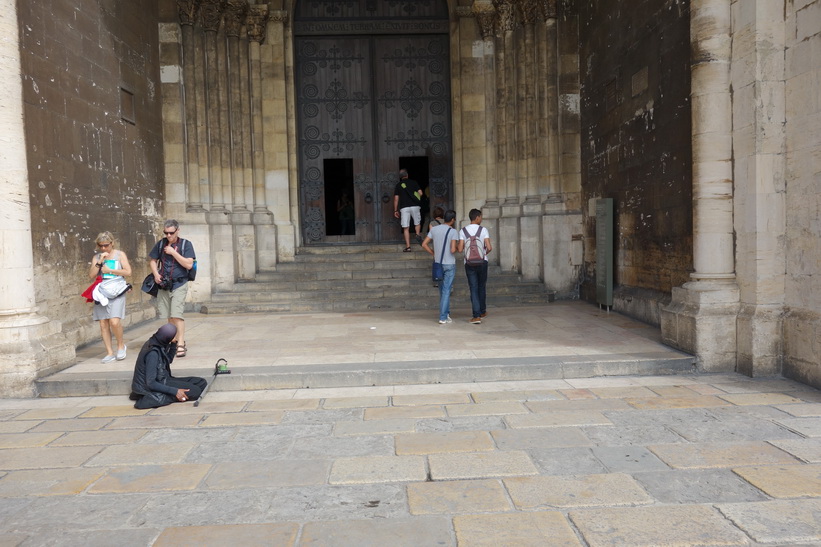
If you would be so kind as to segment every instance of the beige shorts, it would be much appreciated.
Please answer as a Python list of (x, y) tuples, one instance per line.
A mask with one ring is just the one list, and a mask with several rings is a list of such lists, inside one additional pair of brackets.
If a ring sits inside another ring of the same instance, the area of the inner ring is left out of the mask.
[(409, 227), (411, 219), (412, 218), (415, 226), (419, 226), (421, 223), (421, 206), (412, 206), (400, 209), (400, 223), (403, 228)]
[(172, 291), (159, 290), (157, 296), (157, 306), (160, 317), (165, 319), (170, 318), (178, 318), (182, 319), (184, 310), (185, 302), (188, 290), (188, 282)]

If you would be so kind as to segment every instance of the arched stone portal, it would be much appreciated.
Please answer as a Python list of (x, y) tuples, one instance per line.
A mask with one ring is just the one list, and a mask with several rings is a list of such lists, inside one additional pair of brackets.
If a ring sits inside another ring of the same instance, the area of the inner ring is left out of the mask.
[[(343, 242), (399, 242), (402, 231), (394, 215), (393, 195), (398, 169), (405, 167), (428, 194), (431, 206), (453, 207), (453, 181), (448, 10), (445, 0), (380, 2), (303, 0), (295, 5), (293, 26), (294, 40), (299, 202), (303, 243), (308, 244)], [(338, 209), (344, 194), (352, 199), (355, 223), (340, 223)]]

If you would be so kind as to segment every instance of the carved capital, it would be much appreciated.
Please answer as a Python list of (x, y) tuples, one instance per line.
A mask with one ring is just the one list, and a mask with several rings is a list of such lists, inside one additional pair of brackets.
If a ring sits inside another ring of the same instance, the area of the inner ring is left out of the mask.
[(465, 6), (458, 6), (454, 9), (454, 13), (457, 18), (469, 18), (474, 16), (473, 12), (471, 7)]
[(518, 0), (517, 5), (521, 15), (521, 19), (524, 25), (531, 25), (535, 24), (538, 6), (538, 0)]
[(176, 0), (176, 2), (180, 24), (184, 26), (186, 25), (193, 26), (195, 23), (197, 14), (200, 4), (200, 0)]
[(202, 0), (201, 8), (202, 26), (206, 32), (215, 32), (218, 30), (220, 22), (222, 18), (222, 14), (225, 7), (225, 0)]
[(542, 16), (545, 21), (552, 19), (556, 19), (558, 15), (557, 0), (538, 0), (539, 8)]
[(289, 17), (288, 11), (282, 10), (278, 10), (270, 12), (269, 20), (273, 22), (277, 22), (285, 25), (288, 23)]
[(266, 27), (268, 19), (268, 7), (264, 5), (255, 5), (249, 9), (246, 19), (246, 24), (248, 39), (253, 42), (261, 43), (265, 40), (266, 34)]
[(515, 12), (513, 4), (513, 0), (492, 0), (498, 16), (499, 31), (503, 32), (514, 31), (516, 21)]
[(497, 17), (496, 12), (492, 4), (488, 1), (480, 1), (476, 0), (473, 4), (471, 9), (479, 27), (480, 33), (484, 41), (493, 40), (497, 21)]
[(226, 0), (225, 9), (225, 23), (226, 35), (232, 37), (238, 37), (248, 9), (248, 5), (247, 0)]

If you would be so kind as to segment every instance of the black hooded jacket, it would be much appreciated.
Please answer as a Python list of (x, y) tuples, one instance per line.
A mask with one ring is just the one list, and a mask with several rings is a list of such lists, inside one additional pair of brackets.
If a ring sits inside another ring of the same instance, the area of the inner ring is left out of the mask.
[(165, 345), (154, 334), (142, 347), (136, 361), (132, 383), (132, 391), (133, 397), (138, 398), (135, 407), (140, 408), (154, 408), (167, 405), (176, 400), (177, 388), (166, 385), (171, 376), (170, 365), (176, 353), (177, 347), (176, 341)]

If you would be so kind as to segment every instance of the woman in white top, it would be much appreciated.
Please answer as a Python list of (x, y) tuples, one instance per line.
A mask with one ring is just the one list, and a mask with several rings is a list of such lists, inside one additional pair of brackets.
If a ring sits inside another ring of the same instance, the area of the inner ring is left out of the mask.
[[(125, 360), (127, 347), (124, 343), (122, 321), (125, 316), (126, 293), (109, 300), (108, 304), (104, 306), (95, 301), (92, 316), (94, 320), (99, 321), (102, 338), (107, 351), (106, 356), (102, 359), (102, 363), (108, 363), (117, 360)], [(97, 249), (90, 264), (89, 277), (93, 279), (100, 273), (104, 279), (120, 276), (125, 277), (130, 276), (132, 272), (126, 253), (114, 247), (115, 241), (111, 232), (106, 231), (99, 234), (96, 239)], [(116, 355), (112, 347), (111, 336), (113, 332), (117, 342), (117, 348)]]

